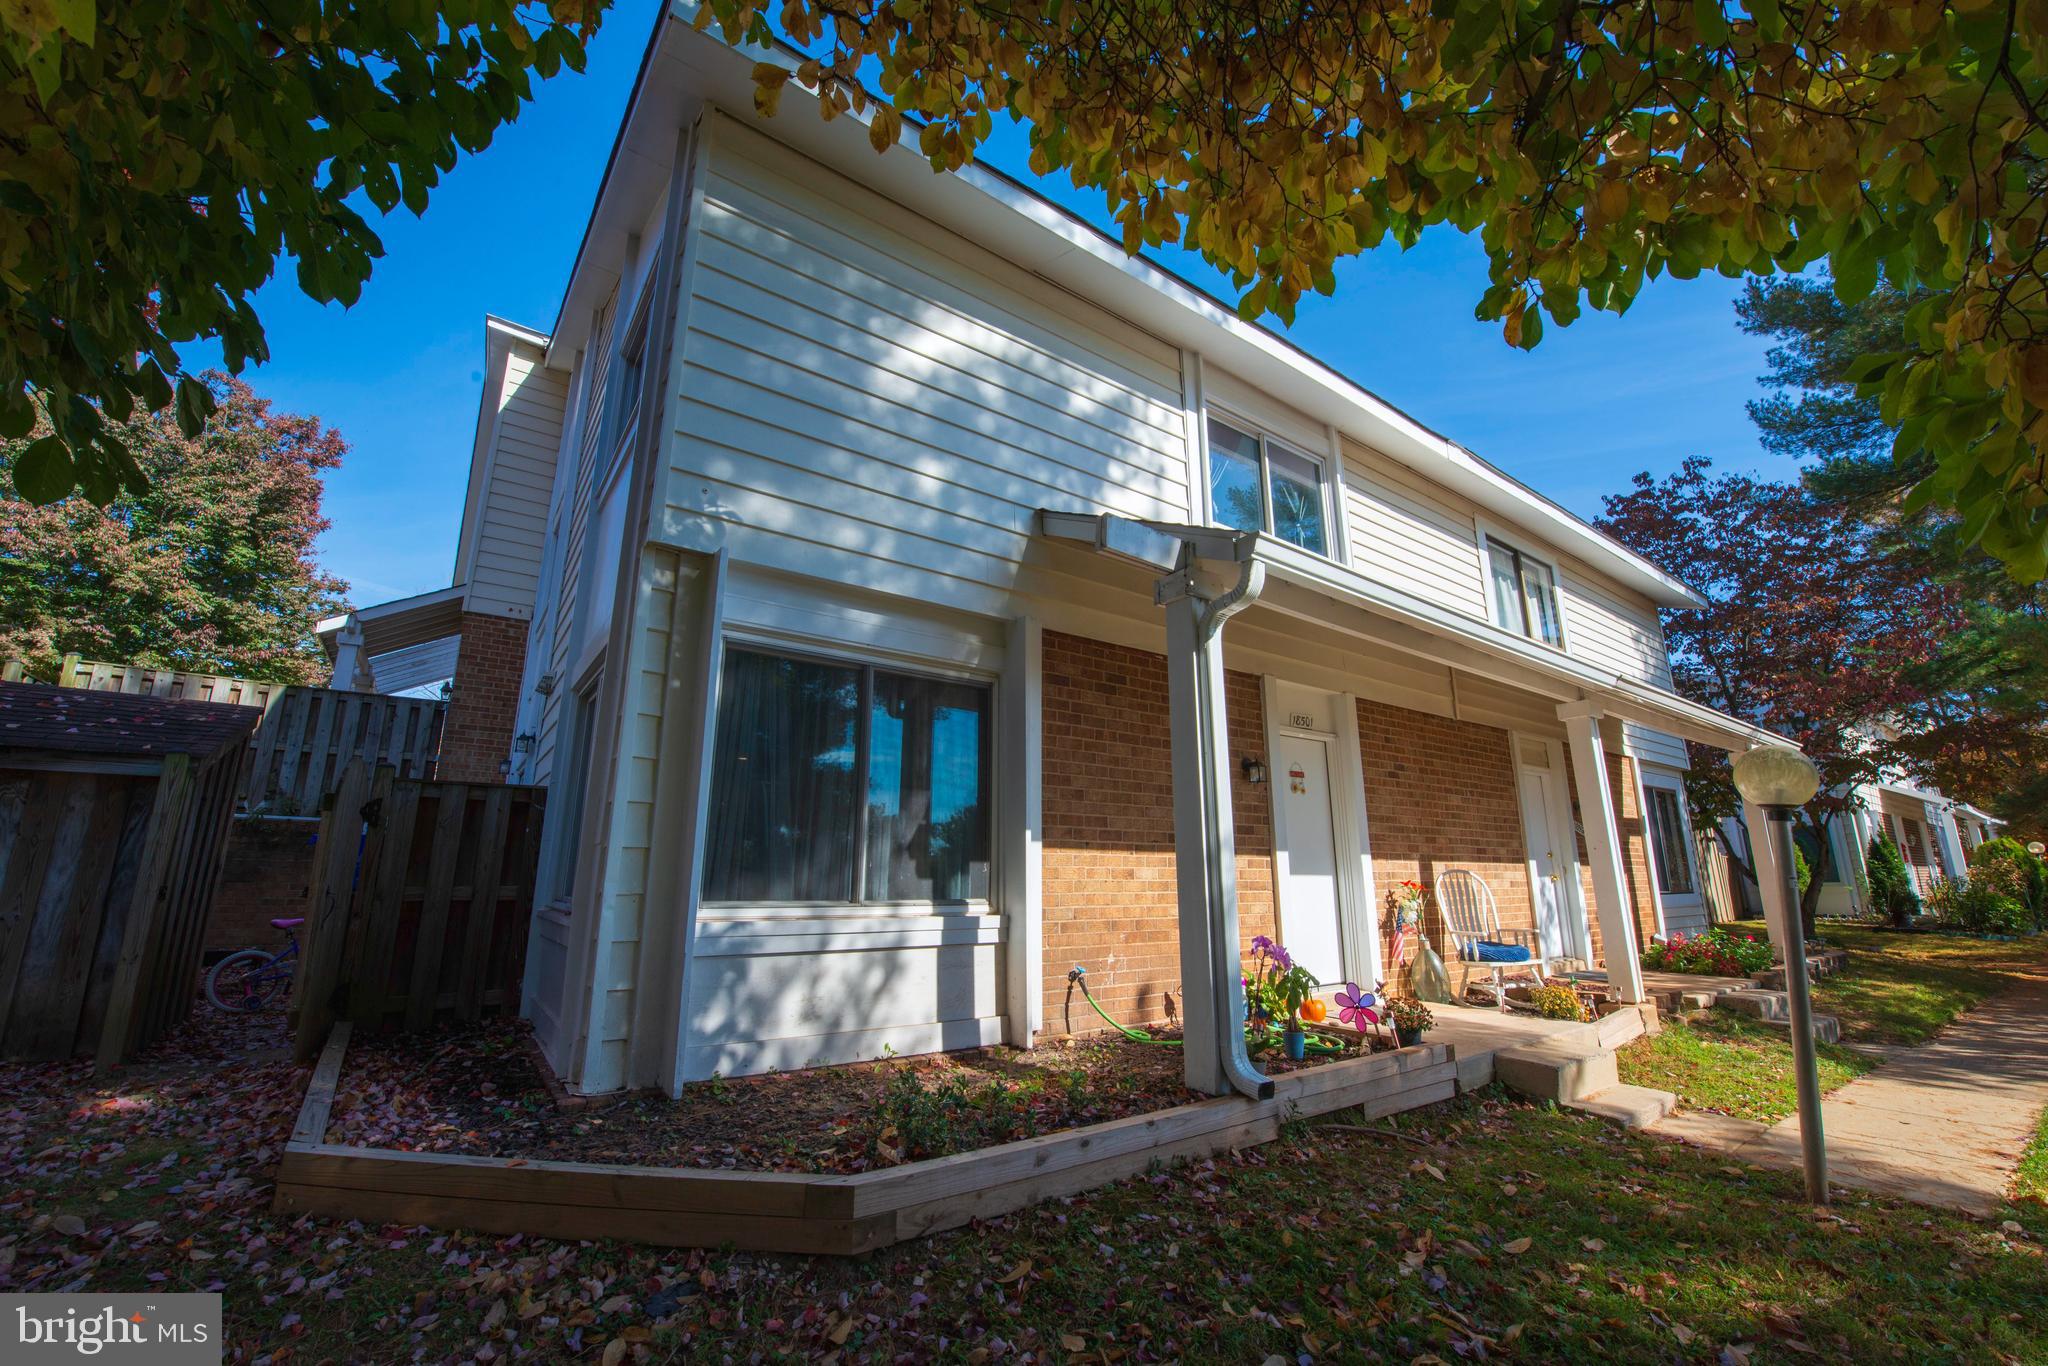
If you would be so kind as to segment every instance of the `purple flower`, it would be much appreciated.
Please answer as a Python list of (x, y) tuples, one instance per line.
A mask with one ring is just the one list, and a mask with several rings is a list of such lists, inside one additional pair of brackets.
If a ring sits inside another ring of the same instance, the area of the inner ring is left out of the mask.
[(1269, 944), (1268, 954), (1272, 962), (1277, 969), (1283, 972), (1291, 969), (1294, 965), (1290, 954), (1284, 947), (1278, 944)]
[(1335, 1000), (1340, 1009), (1339, 1016), (1341, 1022), (1354, 1027), (1361, 1027), (1366, 1024), (1378, 1024), (1380, 1017), (1375, 1008), (1378, 999), (1371, 993), (1363, 992), (1356, 982), (1347, 982), (1345, 990), (1337, 993)]
[(1272, 953), (1277, 947), (1272, 939), (1262, 934), (1254, 937), (1251, 943), (1252, 950), (1255, 955), (1263, 955)]

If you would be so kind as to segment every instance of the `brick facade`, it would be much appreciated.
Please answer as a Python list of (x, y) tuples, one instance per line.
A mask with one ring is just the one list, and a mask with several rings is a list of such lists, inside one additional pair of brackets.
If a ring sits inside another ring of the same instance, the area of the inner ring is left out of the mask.
[[(1177, 1018), (1180, 992), (1169, 716), (1165, 659), (1145, 651), (1047, 631), (1043, 659), (1043, 865), (1045, 1033), (1092, 1033), (1104, 1027), (1066, 978), (1072, 965), (1085, 965), (1091, 990), (1108, 1012), (1126, 1024), (1157, 1024)], [(1469, 867), (1493, 888), (1504, 927), (1535, 927), (1509, 731), (1361, 700), (1358, 718), (1376, 896), (1404, 879), (1430, 886), (1445, 867)], [(1242, 759), (1267, 756), (1259, 678), (1233, 672), (1226, 677), (1241, 938), (1276, 931), (1270, 786), (1244, 782)], [(1654, 922), (1648, 855), (1632, 771), (1620, 755), (1610, 755), (1610, 772), (1639, 930), (1646, 941)], [(1439, 954), (1447, 945), (1433, 899), (1424, 923)], [(1381, 904), (1382, 954), (1391, 944), (1390, 920)], [(1596, 913), (1590, 916), (1596, 955), (1600, 939)], [(1589, 872), (1585, 873), (1587, 905), (1594, 905)]]
[(282, 948), (286, 936), (268, 923), (273, 918), (305, 915), (308, 900), (319, 824), (318, 818), (257, 817), (235, 817), (224, 852), (221, 876), (207, 919), (203, 949), (210, 953), (256, 946)]
[[(1165, 658), (1145, 651), (1047, 631), (1043, 651), (1043, 871), (1045, 1019), (1048, 1034), (1087, 1033), (1104, 1027), (1066, 979), (1071, 966), (1085, 966), (1091, 990), (1109, 1013), (1127, 1023), (1158, 1023), (1178, 1016), (1180, 986), (1169, 717)], [(1265, 754), (1259, 683), (1253, 675), (1230, 673), (1226, 685), (1242, 938), (1273, 931), (1272, 830), (1268, 787), (1243, 781), (1241, 759)]]
[(454, 781), (499, 782), (504, 779), (499, 765), (510, 756), (526, 647), (527, 622), (466, 611), (462, 616), (460, 647), (443, 730), (438, 777)]

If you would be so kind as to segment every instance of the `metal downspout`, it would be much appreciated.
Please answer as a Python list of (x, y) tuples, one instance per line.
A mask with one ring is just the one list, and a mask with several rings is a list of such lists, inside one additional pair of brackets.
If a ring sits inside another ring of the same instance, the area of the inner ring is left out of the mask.
[[(1221, 631), (1225, 621), (1257, 600), (1265, 582), (1265, 566), (1249, 556), (1250, 546), (1240, 544), (1239, 579), (1231, 589), (1209, 601), (1194, 589), (1194, 548), (1184, 547), (1180, 570), (1157, 583), (1156, 596), (1168, 613), (1169, 686), (1174, 735), (1177, 843), (1182, 852), (1199, 849), (1199, 868), (1183, 865), (1180, 874), (1182, 903), (1199, 898), (1203, 912), (1202, 936), (1183, 935), (1183, 977), (1207, 978), (1205, 1000), (1192, 1001), (1184, 983), (1183, 1014), (1188, 1042), (1186, 1062), (1190, 1087), (1221, 1093), (1224, 1087), (1260, 1100), (1271, 1097), (1274, 1083), (1253, 1067), (1244, 1046), (1244, 1004), (1240, 979), (1234, 844)], [(1199, 954), (1190, 939), (1207, 938)]]

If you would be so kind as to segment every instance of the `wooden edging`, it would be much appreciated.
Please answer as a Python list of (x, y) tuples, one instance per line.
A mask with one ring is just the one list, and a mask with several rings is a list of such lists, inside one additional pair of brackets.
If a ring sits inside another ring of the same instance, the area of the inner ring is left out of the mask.
[(329, 1037), (278, 1171), (274, 1206), (279, 1212), (573, 1239), (619, 1238), (658, 1244), (801, 1253), (855, 1254), (1087, 1191), (1176, 1160), (1197, 1159), (1274, 1140), (1288, 1120), (1356, 1108), (1375, 1118), (1449, 1099), (1456, 1095), (1456, 1067), (1448, 1047), (1426, 1044), (1277, 1076), (1272, 1099), (1222, 1097), (966, 1153), (853, 1175), (739, 1172), (479, 1157), (352, 1147), (324, 1141), (349, 1033), (345, 1022)]

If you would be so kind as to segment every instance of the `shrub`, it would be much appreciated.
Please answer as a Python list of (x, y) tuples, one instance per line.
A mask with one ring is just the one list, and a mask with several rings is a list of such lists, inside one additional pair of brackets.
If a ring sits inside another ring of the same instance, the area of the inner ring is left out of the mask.
[(1571, 986), (1561, 983), (1551, 983), (1534, 988), (1529, 995), (1529, 1002), (1539, 1015), (1545, 1018), (1576, 1021), (1586, 1020), (1586, 1012), (1583, 1004)]
[(1971, 856), (1970, 883), (1987, 885), (1999, 895), (2019, 902), (2026, 910), (2031, 924), (2038, 925), (2048, 914), (2048, 866), (2016, 839), (2002, 837), (1981, 844)]
[(1900, 852), (1889, 836), (1880, 833), (1870, 841), (1867, 852), (1868, 884), (1873, 907), (1896, 927), (1906, 928), (1921, 908), (1919, 896)]
[(1646, 946), (1640, 958), (1645, 968), (1684, 974), (1736, 977), (1748, 976), (1770, 966), (1774, 955), (1768, 942), (1753, 938), (1731, 926), (1720, 925), (1701, 935), (1674, 934), (1667, 941)]
[(1939, 878), (1929, 891), (1929, 907), (1944, 928), (1974, 933), (2012, 934), (2026, 932), (2032, 928), (2033, 914), (2024, 900), (2011, 894), (1995, 876), (1974, 876), (1967, 882)]

